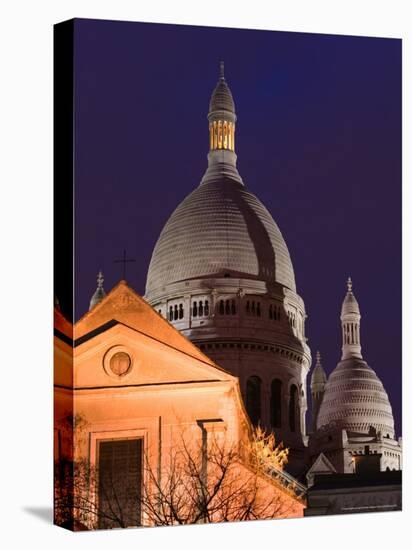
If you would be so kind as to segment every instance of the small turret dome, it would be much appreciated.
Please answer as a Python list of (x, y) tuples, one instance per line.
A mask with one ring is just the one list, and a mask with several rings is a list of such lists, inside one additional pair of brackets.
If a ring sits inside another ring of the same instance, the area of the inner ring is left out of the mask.
[(386, 392), (381, 381), (373, 370), (363, 359), (351, 358), (340, 362), (331, 374), (325, 387), (325, 391), (317, 421), (317, 428), (328, 427), (338, 427), (351, 432), (368, 433), (371, 426), (386, 436), (394, 437), (394, 422), (391, 406)]

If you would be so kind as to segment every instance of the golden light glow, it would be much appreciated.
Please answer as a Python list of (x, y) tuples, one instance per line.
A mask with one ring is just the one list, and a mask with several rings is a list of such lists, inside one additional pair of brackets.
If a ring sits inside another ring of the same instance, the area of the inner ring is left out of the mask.
[(223, 120), (215, 120), (209, 124), (210, 142), (210, 150), (222, 149), (234, 151), (234, 133), (235, 125), (231, 121)]
[(218, 149), (221, 149), (223, 145), (222, 132), (222, 122), (220, 119), (218, 122)]

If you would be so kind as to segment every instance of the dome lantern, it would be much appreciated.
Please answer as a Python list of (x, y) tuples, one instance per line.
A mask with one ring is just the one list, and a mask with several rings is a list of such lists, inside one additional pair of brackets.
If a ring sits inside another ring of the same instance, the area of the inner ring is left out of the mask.
[(210, 151), (226, 150), (231, 151), (235, 151), (235, 124), (236, 120), (235, 107), (232, 94), (224, 76), (224, 62), (220, 61), (220, 74), (218, 82), (213, 92), (210, 100), (208, 117), (209, 123)]
[(342, 360), (354, 357), (362, 359), (360, 340), (360, 321), (361, 317), (359, 305), (353, 293), (353, 286), (351, 278), (350, 276), (347, 281), (347, 292), (342, 304), (341, 314), (342, 334)]

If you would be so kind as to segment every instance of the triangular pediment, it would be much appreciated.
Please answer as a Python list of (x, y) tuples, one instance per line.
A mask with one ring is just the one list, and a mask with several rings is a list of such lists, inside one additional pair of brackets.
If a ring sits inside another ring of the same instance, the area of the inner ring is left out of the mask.
[(317, 474), (331, 474), (336, 473), (336, 469), (330, 461), (325, 455), (324, 453), (320, 453), (319, 455), (308, 471), (306, 475), (309, 476), (313, 476)]
[[(72, 371), (74, 387), (100, 387), (131, 385), (139, 386), (146, 385), (209, 383), (229, 381), (233, 382), (236, 378), (217, 365), (159, 314), (122, 280), (106, 297), (76, 323), (74, 327), (74, 363), (70, 354), (58, 364), (56, 383), (63, 383)], [(116, 376), (111, 372), (110, 357), (117, 351), (130, 357), (132, 366), (126, 375)], [(57, 315), (58, 325), (62, 324), (62, 319)]]
[(74, 333), (76, 341), (97, 330), (102, 326), (115, 320), (170, 346), (180, 350), (207, 363), (214, 365), (212, 361), (156, 311), (124, 281), (120, 281), (105, 298), (75, 324)]
[[(106, 328), (74, 348), (74, 387), (83, 388), (89, 388), (121, 386), (134, 386), (138, 387), (151, 386), (160, 388), (165, 385), (213, 384), (227, 382), (233, 383), (234, 377), (213, 364), (210, 360), (206, 361), (196, 358), (192, 355), (158, 340), (122, 323), (118, 322)], [(117, 353), (126, 354), (130, 359), (130, 370), (124, 375), (116, 375), (112, 368), (111, 357)]]

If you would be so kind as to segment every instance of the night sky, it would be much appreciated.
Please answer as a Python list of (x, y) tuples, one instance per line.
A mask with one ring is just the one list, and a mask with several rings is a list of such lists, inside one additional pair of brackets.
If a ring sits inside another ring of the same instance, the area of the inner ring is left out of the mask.
[(85, 313), (96, 286), (97, 270), (104, 270), (106, 292), (122, 278), (121, 264), (114, 263), (124, 250), (137, 261), (128, 266), (127, 281), (142, 295), (151, 254), (163, 226), (176, 206), (198, 185), (207, 165), (208, 139), (207, 113), (210, 96), (217, 81), (219, 60), (224, 58), (226, 78), (234, 97), (238, 117), (236, 139), (239, 171), (248, 189), (258, 196), (274, 217), (288, 245), (294, 267), (298, 293), (303, 297), (308, 315), (306, 330), (313, 356), (319, 348), (328, 375), (339, 360), (341, 351), (340, 308), (346, 289), (346, 279), (350, 274), (362, 313), (361, 338), (364, 357), (382, 379), (394, 410), (398, 436), (401, 426), (401, 40), (388, 39), (86, 20), (75, 20), (75, 253), (76, 319)]

